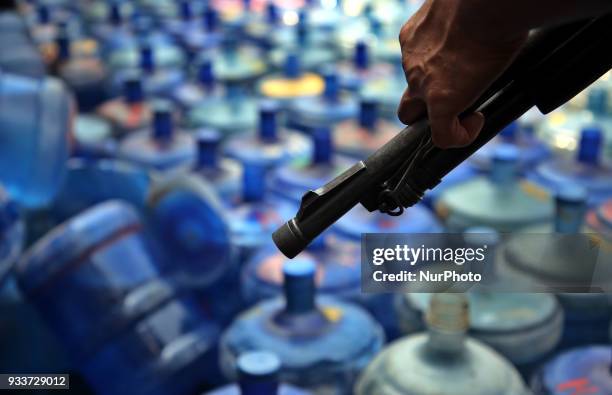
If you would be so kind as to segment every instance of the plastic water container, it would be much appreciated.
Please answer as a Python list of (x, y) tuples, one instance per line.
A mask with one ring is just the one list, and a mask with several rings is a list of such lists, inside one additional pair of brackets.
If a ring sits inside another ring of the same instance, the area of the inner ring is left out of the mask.
[(297, 258), (283, 267), (285, 299), (274, 299), (262, 302), (239, 316), (223, 335), (220, 343), (222, 367), (227, 376), (232, 377), (238, 357), (247, 351), (268, 350), (277, 354), (281, 361), (280, 379), (321, 394), (349, 394), (354, 381), (360, 372), (381, 348), (384, 341), (382, 330), (369, 315), (358, 307), (330, 298), (315, 299), (315, 267), (314, 262)]
[(441, 181), (434, 189), (426, 191), (422, 201), (428, 208), (434, 208), (441, 195), (448, 189), (456, 185), (460, 185), (464, 184), (478, 176), (480, 174), (469, 163), (464, 162), (444, 176)]
[[(194, 59), (200, 53), (214, 49), (219, 46), (222, 42), (223, 37), (220, 30), (220, 19), (219, 12), (211, 5), (207, 4), (201, 14), (201, 18), (195, 18), (192, 16), (189, 24), (187, 24), (186, 28), (176, 32), (178, 35), (177, 39), (186, 51), (190, 59)], [(182, 7), (186, 7), (184, 4), (192, 4), (186, 1), (182, 3)]]
[(212, 186), (199, 177), (187, 174), (156, 181), (149, 195), (147, 211), (154, 240), (158, 246), (162, 271), (165, 277), (181, 290), (194, 293), (200, 302), (201, 308), (217, 320), (226, 323), (240, 310), (242, 304), (240, 296), (236, 290), (238, 286), (238, 273), (237, 260), (231, 245), (230, 224), (224, 208), (219, 201)]
[(312, 141), (313, 151), (312, 158), (294, 162), (287, 166), (279, 167), (273, 171), (270, 183), (270, 190), (276, 195), (299, 205), (302, 197), (307, 191), (317, 189), (333, 179), (351, 166), (353, 162), (346, 158), (336, 155), (330, 129), (326, 127), (323, 127), (314, 129), (310, 135)]
[(71, 158), (67, 164), (67, 175), (53, 204), (51, 210), (55, 222), (62, 222), (93, 206), (109, 200), (120, 200), (128, 203), (140, 211), (144, 208), (151, 181), (147, 171), (128, 163), (112, 159), (92, 160), (85, 158)]
[(247, 91), (244, 87), (237, 83), (230, 82), (225, 84), (224, 91), (224, 95), (220, 97), (214, 97), (204, 101), (193, 107), (193, 109), (186, 114), (186, 124), (192, 128), (208, 127), (220, 131), (224, 137), (229, 135), (242, 133), (246, 131), (254, 130), (257, 126), (258, 116), (258, 102)]
[[(143, 72), (143, 86), (144, 90), (148, 96), (157, 97), (168, 97), (184, 80), (185, 76), (181, 69), (183, 63), (176, 65), (172, 62), (179, 62), (179, 58), (174, 58), (180, 54), (180, 50), (171, 46), (158, 49), (149, 43), (145, 43), (136, 48), (130, 48), (125, 50), (127, 52), (125, 64), (118, 61), (113, 62), (112, 57), (110, 63), (110, 67), (115, 68), (113, 89), (120, 92), (121, 86), (127, 75), (131, 74), (138, 69)], [(169, 50), (171, 54), (165, 55)], [(165, 57), (170, 58), (165, 61)]]
[(172, 94), (172, 99), (183, 111), (187, 112), (201, 104), (208, 99), (213, 99), (219, 97), (219, 88), (213, 70), (213, 63), (209, 56), (201, 56), (195, 63), (194, 82), (187, 82), (179, 86)]
[(518, 151), (518, 165), (521, 170), (530, 169), (550, 156), (550, 151), (544, 142), (540, 141), (535, 135), (534, 127), (525, 122), (519, 120), (512, 123), (508, 126), (496, 137), (491, 141), (485, 145), (470, 157), (469, 163), (481, 171), (489, 171), (492, 166), (493, 157), (497, 148), (501, 144), (509, 144), (514, 146)]
[(230, 82), (246, 84), (250, 84), (265, 73), (267, 68), (261, 54), (256, 50), (248, 46), (241, 47), (235, 36), (231, 36), (233, 32), (229, 32), (220, 50), (215, 54), (213, 62), (214, 73), (222, 83)]
[(337, 124), (334, 130), (334, 142), (340, 153), (359, 159), (364, 159), (385, 144), (399, 132), (401, 128), (398, 124), (379, 117), (378, 108), (379, 104), (374, 98), (362, 97), (360, 104), (359, 113), (356, 120), (350, 120)]
[(290, 130), (280, 130), (279, 126), (278, 117), (280, 110), (278, 103), (271, 101), (264, 101), (260, 103), (259, 112), (259, 121), (258, 130), (245, 136), (236, 136), (229, 139), (225, 145), (225, 154), (241, 162), (253, 161), (262, 162), (267, 166), (272, 167), (284, 164), (300, 158), (308, 157), (311, 151), (311, 147), (306, 137)]
[(71, 98), (61, 83), (53, 79), (36, 80), (3, 73), (0, 77), (0, 128), (3, 132), (0, 147), (0, 179), (11, 196), (24, 207), (39, 207), (48, 204), (54, 197), (63, 179), (68, 152), (68, 136), (71, 126)]
[(151, 71), (155, 68), (162, 69), (172, 69), (182, 67), (185, 63), (185, 59), (182, 52), (179, 47), (169, 44), (165, 45), (147, 40), (142, 40), (139, 46), (130, 46), (126, 48), (117, 50), (110, 55), (108, 62), (111, 69), (117, 71), (126, 69), (141, 68), (146, 71)]
[[(576, 242), (559, 237), (558, 234), (578, 234), (583, 231), (583, 220), (586, 209), (586, 194), (583, 189), (575, 186), (566, 186), (556, 195), (556, 215), (553, 224), (525, 229), (525, 234), (538, 233), (538, 237), (531, 238), (521, 235), (511, 238), (503, 247), (499, 269), (501, 275), (528, 281), (536, 276), (548, 279), (566, 279), (570, 281), (590, 275), (580, 266), (575, 263), (587, 259), (583, 252), (577, 255), (575, 251), (585, 251), (581, 248), (575, 248)], [(564, 331), (561, 346), (563, 348), (608, 341), (608, 329), (612, 314), (612, 296), (603, 294), (562, 293), (557, 295), (565, 313)], [(586, 232), (596, 232), (598, 228), (588, 226)], [(544, 260), (539, 258), (545, 253), (551, 258)], [(548, 234), (552, 234), (549, 240), (544, 237)], [(603, 246), (600, 253), (607, 253)], [(596, 214), (589, 214), (592, 220)]]
[(45, 72), (45, 66), (41, 56), (37, 49), (28, 37), (27, 27), (20, 14), (11, 10), (0, 10), (0, 42), (5, 46), (10, 44), (12, 46), (10, 51), (6, 50), (0, 53), (0, 67), (4, 72), (17, 74), (34, 78), (40, 78), (44, 76)]
[(229, 201), (238, 199), (242, 186), (242, 168), (240, 164), (232, 159), (220, 157), (220, 152), (221, 134), (211, 129), (200, 129), (196, 135), (198, 150), (197, 162), (193, 168), (193, 172), (207, 181), (212, 185), (222, 201)]
[(0, 289), (2, 289), (2, 284), (11, 271), (18, 256), (20, 255), (23, 244), (24, 228), (16, 203), (10, 198), (4, 189), (0, 187)]
[(492, 394), (525, 395), (529, 393), (516, 369), (504, 358), (488, 346), (465, 335), (469, 325), (468, 303), (465, 296), (460, 294), (435, 294), (431, 301), (427, 317), (428, 332), (410, 336), (393, 343), (380, 353), (362, 374), (354, 390), (355, 395), (461, 395)]
[(548, 222), (552, 218), (553, 212), (552, 200), (544, 190), (528, 182), (519, 179), (517, 174), (518, 158), (518, 153), (515, 147), (501, 144), (495, 151), (490, 175), (476, 178), (462, 184), (458, 184), (445, 190), (436, 204), (436, 209), (450, 231), (461, 231), (474, 226), (485, 226), (493, 228), (501, 232), (511, 232), (535, 224)]
[(550, 395), (583, 394), (603, 395), (612, 393), (612, 373), (610, 369), (612, 365), (612, 354), (609, 345), (592, 345), (587, 347), (573, 349), (558, 356), (543, 367), (539, 374), (532, 379), (532, 388), (534, 395)]
[(275, 68), (280, 69), (282, 68), (288, 55), (292, 53), (299, 52), (300, 56), (301, 67), (305, 70), (314, 71), (329, 64), (333, 64), (337, 57), (336, 52), (331, 49), (331, 48), (320, 45), (313, 45), (306, 42), (301, 42), (307, 38), (299, 38), (296, 44), (289, 45), (285, 48), (274, 49), (269, 55), (270, 62)]
[[(124, 203), (110, 201), (87, 210), (57, 228), (38, 242), (23, 256), (16, 269), (20, 287), (63, 343), (78, 369), (85, 375), (91, 385), (101, 394), (156, 393), (150, 389), (163, 388), (164, 380), (184, 369), (203, 354), (211, 352), (219, 329), (208, 321), (187, 297), (177, 300), (171, 288), (157, 280), (159, 274), (155, 263), (145, 246), (141, 231), (141, 224), (134, 210)], [(173, 383), (178, 388), (195, 385), (191, 376), (185, 383), (176, 378)], [(130, 265), (123, 264), (129, 256)], [(113, 377), (112, 383), (108, 383), (108, 377)]]
[(602, 161), (603, 133), (600, 127), (582, 129), (578, 150), (574, 160), (563, 158), (554, 159), (543, 163), (536, 168), (528, 175), (530, 179), (553, 192), (557, 192), (562, 187), (567, 184), (578, 184), (587, 190), (589, 198), (589, 205), (597, 205), (612, 196), (612, 165), (607, 164)]
[(196, 154), (196, 147), (193, 137), (175, 128), (173, 117), (173, 105), (169, 102), (162, 99), (154, 103), (153, 116), (153, 124), (151, 128), (132, 133), (121, 141), (118, 154), (120, 158), (147, 169), (165, 172), (191, 166), (195, 160)]
[(82, 114), (76, 117), (72, 136), (74, 145), (72, 151), (73, 156), (89, 158), (107, 158), (115, 156), (117, 147), (117, 143), (113, 138), (113, 129), (111, 124), (104, 119), (95, 115), (86, 114)]
[[(381, 116), (388, 119), (393, 120), (397, 120), (397, 110), (402, 97), (407, 85), (402, 69), (400, 74), (400, 71), (391, 72), (383, 78), (374, 78), (365, 82), (360, 91), (363, 96), (370, 97), (379, 102), (380, 112)], [(401, 69), (401, 62), (395, 69)]]
[(99, 58), (95, 55), (89, 56), (79, 56), (79, 54), (72, 53), (71, 48), (72, 39), (67, 32), (61, 32), (56, 39), (57, 51), (57, 58), (55, 62), (55, 66), (58, 76), (64, 81), (74, 94), (76, 99), (79, 111), (84, 112), (90, 112), (107, 99), (108, 74), (106, 68)]
[(344, 94), (340, 92), (339, 76), (335, 68), (328, 68), (322, 72), (325, 83), (325, 90), (321, 96), (313, 97), (299, 98), (295, 100), (289, 105), (288, 114), (288, 124), (297, 129), (308, 132), (313, 128), (320, 127), (329, 127), (339, 122), (355, 117), (358, 112), (358, 104), (354, 97), (350, 94)]
[(242, 177), (242, 188), (240, 196), (236, 199), (228, 202), (229, 218), (229, 223), (232, 236), (232, 243), (238, 250), (240, 262), (246, 262), (252, 254), (262, 246), (269, 243), (272, 232), (280, 226), (295, 213), (294, 204), (290, 204), (285, 201), (266, 195), (267, 189), (267, 170), (265, 162), (254, 160), (243, 162)]
[[(386, 63), (373, 63), (371, 57), (371, 50), (366, 40), (361, 40), (356, 43), (352, 59), (339, 65), (340, 87), (353, 91), (359, 91), (363, 89), (368, 96), (373, 93), (372, 83), (383, 80), (390, 80), (390, 76), (395, 76), (396, 72), (394, 65)], [(386, 94), (401, 91), (395, 100), (393, 112), (396, 113), (397, 107), (405, 86), (405, 76), (404, 81), (398, 86), (388, 86), (392, 91)], [(382, 98), (383, 92), (377, 98)], [(384, 106), (381, 101), (381, 107), (386, 107)]]
[[(470, 309), (470, 323), (468, 334), (495, 349), (518, 367), (521, 373), (529, 377), (533, 369), (546, 359), (559, 343), (563, 328), (563, 310), (553, 295), (541, 293), (503, 293), (480, 289), (475, 289), (467, 293)], [(422, 293), (424, 284), (414, 283), (408, 289), (408, 293), (397, 297), (396, 302), (401, 329), (406, 334), (413, 334), (426, 328), (425, 315), (433, 295), (432, 293)], [(489, 258), (483, 264), (488, 266), (483, 276), (491, 290), (495, 288), (495, 282), (499, 282), (495, 270), (495, 250), (500, 241), (500, 235), (491, 228), (471, 228), (464, 236), (466, 246), (478, 248), (486, 244)], [(436, 263), (430, 270), (446, 270), (448, 266)]]
[(324, 92), (325, 83), (322, 77), (317, 74), (309, 72), (304, 72), (302, 68), (300, 55), (295, 52), (287, 53), (283, 69), (281, 74), (275, 74), (261, 78), (257, 85), (257, 91), (260, 95), (270, 99), (279, 100), (286, 105), (293, 100), (302, 97), (312, 97), (320, 95)]
[(96, 109), (96, 114), (108, 121), (112, 124), (114, 135), (120, 137), (130, 132), (142, 129), (150, 125), (152, 121), (152, 111), (149, 104), (145, 100), (145, 96), (142, 84), (143, 84), (142, 73), (135, 71), (130, 74), (126, 74), (124, 77), (122, 92), (121, 96), (106, 102)]
[(308, 395), (308, 392), (286, 384), (282, 384), (278, 382), (278, 376), (281, 369), (281, 361), (275, 354), (265, 351), (256, 351), (252, 352), (248, 352), (239, 356), (236, 363), (238, 383), (226, 386), (217, 390), (208, 392), (204, 395), (247, 395), (251, 394), (268, 395)]

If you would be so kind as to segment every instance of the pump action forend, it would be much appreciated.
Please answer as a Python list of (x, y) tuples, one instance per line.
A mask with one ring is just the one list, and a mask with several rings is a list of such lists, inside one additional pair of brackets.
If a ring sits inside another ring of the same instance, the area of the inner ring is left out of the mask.
[(428, 121), (424, 119), (406, 128), (364, 161), (359, 162), (323, 187), (304, 195), (297, 215), (277, 230), (272, 237), (279, 250), (291, 259), (304, 250), (309, 243), (356, 205), (360, 203), (370, 211), (378, 210), (393, 216), (401, 215), (404, 209), (419, 202), (426, 191), (435, 187), (442, 178), (495, 136), (506, 126), (534, 106), (544, 113), (548, 113), (567, 101), (600, 77), (612, 67), (612, 53), (609, 49), (609, 44), (612, 40), (612, 15), (607, 15), (596, 19), (540, 31), (530, 35), (529, 41), (510, 67), (476, 102), (466, 113), (481, 111), (485, 118), (484, 127), (475, 141), (466, 147), (441, 150), (433, 145)]

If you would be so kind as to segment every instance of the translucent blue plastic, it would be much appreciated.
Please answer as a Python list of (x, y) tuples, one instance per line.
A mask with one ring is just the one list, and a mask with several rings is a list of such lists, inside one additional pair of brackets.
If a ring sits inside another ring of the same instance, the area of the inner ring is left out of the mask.
[(485, 395), (493, 394), (506, 395), (525, 395), (529, 393), (515, 368), (510, 363), (491, 348), (465, 335), (469, 323), (467, 303), (463, 304), (460, 300), (466, 297), (459, 294), (438, 294), (433, 297), (428, 313), (428, 332), (409, 336), (392, 343), (377, 356), (360, 377), (353, 393), (359, 395)]
[(36, 80), (3, 73), (0, 77), (0, 129), (4, 131), (0, 148), (0, 180), (13, 198), (25, 207), (38, 207), (48, 204), (53, 198), (61, 184), (65, 171), (65, 164), (68, 154), (68, 141), (67, 134), (70, 128), (70, 116), (71, 102), (70, 97), (64, 88), (57, 80), (51, 79)]
[(14, 264), (22, 249), (24, 228), (15, 202), (11, 200), (5, 191), (0, 186), (0, 289), (2, 289), (2, 285), (6, 277), (12, 269)]
[(144, 209), (146, 199), (150, 186), (150, 177), (145, 170), (121, 161), (109, 159), (101, 160), (89, 160), (85, 158), (73, 158), (67, 162), (67, 174), (64, 182), (52, 207), (52, 214), (55, 221), (62, 222), (83, 211), (90, 207), (108, 200), (118, 199), (128, 203), (140, 210)]
[(11, 50), (0, 51), (0, 67), (4, 72), (18, 74), (34, 78), (40, 78), (44, 76), (45, 72), (45, 66), (41, 56), (37, 49), (31, 42), (28, 36), (27, 28), (20, 14), (6, 11), (8, 12), (0, 12), (0, 43), (5, 47), (10, 44)]
[(459, 184), (463, 184), (476, 177), (479, 173), (468, 163), (464, 162), (442, 178), (441, 183), (436, 186), (433, 190), (427, 190), (422, 202), (428, 207), (433, 208), (438, 200), (445, 190)]
[(113, 129), (111, 124), (102, 118), (94, 115), (83, 114), (76, 117), (73, 133), (74, 141), (74, 145), (72, 151), (73, 156), (89, 158), (107, 158), (116, 156), (117, 144), (113, 137)]
[(198, 156), (193, 172), (204, 179), (212, 185), (222, 200), (227, 201), (238, 199), (242, 186), (242, 169), (239, 163), (231, 159), (220, 157), (220, 152), (221, 134), (211, 129), (200, 129), (196, 135), (196, 139), (198, 146)]
[(587, 347), (579, 348), (566, 352), (558, 356), (544, 366), (532, 382), (532, 390), (535, 395), (550, 395), (583, 394), (604, 395), (612, 393), (612, 373), (610, 369), (612, 359), (609, 345), (592, 345)]
[(253, 161), (262, 162), (271, 167), (287, 163), (295, 159), (307, 157), (311, 151), (311, 146), (307, 138), (297, 133), (286, 130), (280, 130), (279, 123), (277, 119), (280, 108), (276, 103), (269, 101), (264, 101), (260, 106), (260, 116), (258, 129), (245, 136), (238, 136), (230, 138), (225, 145), (225, 153), (229, 156), (243, 162)]
[(262, 57), (258, 52), (251, 48), (247, 47), (240, 48), (237, 43), (233, 41), (236, 38), (230, 37), (231, 42), (226, 43), (220, 51), (215, 54), (213, 64), (215, 75), (217, 75), (220, 81), (225, 82), (235, 82), (248, 83), (261, 76), (266, 72), (266, 65), (262, 59)]
[(219, 87), (216, 83), (216, 79), (213, 70), (212, 60), (208, 57), (202, 57), (197, 60), (194, 69), (194, 73), (195, 81), (185, 83), (178, 87), (171, 95), (173, 101), (177, 103), (180, 108), (186, 113), (203, 102), (207, 99), (212, 99), (218, 96), (219, 92)]
[(313, 263), (297, 259), (285, 265), (285, 300), (275, 299), (263, 302), (239, 316), (223, 335), (220, 347), (222, 351), (221, 360), (224, 372), (230, 377), (235, 370), (236, 358), (245, 352), (259, 350), (268, 350), (278, 355), (282, 364), (280, 379), (318, 393), (339, 394), (350, 393), (354, 380), (363, 368), (381, 348), (384, 336), (381, 329), (370, 316), (358, 307), (329, 298), (314, 299), (315, 289), (314, 283), (315, 267)]
[(543, 163), (528, 175), (532, 180), (554, 192), (558, 192), (563, 185), (575, 183), (586, 189), (589, 196), (589, 205), (597, 205), (612, 196), (612, 166), (603, 162), (601, 157), (604, 137), (600, 127), (586, 128), (582, 130), (575, 160), (569, 160), (565, 158), (554, 159)]
[[(584, 258), (573, 253), (572, 243), (558, 237), (558, 233), (575, 234), (585, 231), (607, 240), (605, 232), (597, 234), (604, 228), (599, 227), (595, 210), (591, 211), (587, 216), (589, 226), (583, 230), (583, 221), (587, 199), (586, 191), (574, 185), (568, 185), (558, 193), (556, 199), (556, 216), (553, 224), (527, 228), (524, 232), (539, 234), (532, 242), (528, 242), (528, 238), (519, 236), (515, 239), (510, 239), (503, 247), (502, 259), (499, 263), (499, 272), (508, 278), (516, 278), (529, 281), (535, 274), (539, 277), (571, 280), (584, 277), (581, 267), (576, 265), (577, 261)], [(560, 347), (565, 348), (608, 341), (609, 336), (608, 329), (612, 314), (612, 296), (604, 294), (559, 293), (557, 296), (564, 310), (565, 316), (563, 336)], [(554, 254), (544, 261), (538, 258), (543, 250)], [(554, 235), (548, 240), (542, 238), (546, 234)]]
[(546, 145), (535, 136), (532, 125), (527, 124), (520, 121), (515, 121), (508, 126), (496, 137), (491, 141), (485, 145), (470, 157), (470, 164), (482, 171), (487, 171), (491, 169), (495, 149), (501, 144), (510, 144), (516, 147), (518, 151), (518, 165), (521, 170), (529, 169), (536, 165), (550, 156), (550, 150)]
[(289, 125), (303, 131), (307, 131), (317, 127), (329, 127), (338, 122), (355, 117), (358, 112), (358, 104), (355, 98), (349, 94), (342, 94), (340, 91), (339, 76), (334, 68), (324, 70), (323, 74), (325, 85), (325, 89), (322, 95), (317, 97), (299, 98), (292, 102), (289, 106), (287, 117)]
[(452, 231), (461, 231), (474, 226), (486, 226), (501, 231), (511, 232), (530, 225), (547, 222), (552, 218), (553, 210), (552, 200), (546, 192), (532, 184), (519, 180), (517, 175), (518, 153), (514, 146), (502, 145), (496, 149), (491, 174), (486, 177), (480, 177), (446, 189), (442, 194), (436, 205), (436, 209), (439, 215), (443, 218), (448, 229)]
[(206, 316), (200, 306), (186, 296), (176, 297), (171, 287), (159, 281), (156, 265), (144, 243), (135, 211), (123, 203), (111, 201), (90, 209), (57, 228), (40, 241), (24, 256), (17, 269), (21, 288), (68, 350), (74, 364), (99, 394), (180, 394), (194, 392), (214, 371), (214, 348), (219, 332), (217, 325)]
[[(399, 92), (394, 99), (394, 105), (397, 106), (405, 85), (405, 76), (403, 82), (396, 85), (389, 83), (384, 92), (383, 89), (377, 90), (377, 87), (384, 84), (384, 81), (392, 81), (397, 74), (394, 65), (383, 63), (373, 63), (371, 57), (371, 50), (366, 40), (361, 40), (355, 45), (354, 52), (350, 61), (343, 63), (339, 66), (340, 84), (343, 88), (353, 91), (360, 91), (369, 96), (374, 96), (381, 101), (381, 107), (385, 108), (388, 100), (384, 100), (382, 96), (387, 96)], [(393, 110), (396, 112), (397, 108)]]
[(154, 118), (152, 128), (132, 133), (121, 141), (118, 156), (122, 159), (151, 170), (168, 171), (192, 166), (196, 156), (196, 149), (193, 137), (179, 130), (175, 130), (172, 107), (171, 103), (160, 101), (154, 105)]
[[(235, 292), (238, 280), (237, 262), (231, 248), (231, 237), (228, 219), (212, 187), (200, 177), (184, 174), (170, 179), (157, 181), (151, 193), (148, 203), (148, 212), (151, 227), (161, 258), (162, 271), (167, 278), (180, 289), (194, 293), (213, 317), (227, 323), (240, 307), (241, 303), (240, 296)], [(211, 302), (223, 300), (223, 303)]]

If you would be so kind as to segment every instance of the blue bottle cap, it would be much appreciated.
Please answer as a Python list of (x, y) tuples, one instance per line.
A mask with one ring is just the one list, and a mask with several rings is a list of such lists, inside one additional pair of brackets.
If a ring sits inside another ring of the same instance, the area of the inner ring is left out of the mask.
[(287, 78), (294, 79), (298, 78), (301, 74), (301, 64), (299, 56), (296, 52), (291, 51), (287, 54), (284, 65), (284, 74)]
[(70, 58), (70, 49), (71, 41), (69, 36), (67, 32), (62, 32), (58, 34), (56, 39), (57, 51), (57, 55), (59, 60), (66, 60)]
[(259, 202), (263, 200), (265, 194), (267, 171), (266, 165), (263, 161), (253, 160), (248, 160), (243, 163), (243, 202)]
[(591, 88), (588, 93), (587, 100), (587, 108), (593, 113), (597, 115), (602, 115), (608, 113), (608, 92), (605, 88), (598, 86)]
[(284, 281), (284, 290), (286, 302), (286, 312), (292, 314), (298, 314), (310, 312), (315, 308), (315, 300), (316, 290), (315, 281), (316, 265), (311, 259), (303, 258), (297, 258), (293, 260), (285, 262), (283, 267)]
[(237, 360), (237, 366), (240, 390), (241, 395), (276, 395), (278, 391), (278, 377), (281, 367), (281, 362), (277, 355), (273, 353), (265, 351), (257, 351), (255, 352), (250, 352), (240, 355)]
[(580, 233), (587, 208), (587, 203), (588, 195), (586, 189), (578, 185), (572, 184), (565, 184), (559, 188), (555, 196), (556, 208), (554, 227), (556, 233)]
[(202, 56), (198, 58), (197, 73), (198, 82), (208, 89), (212, 88), (215, 83), (215, 78), (213, 64), (212, 59), (208, 56)]
[(519, 132), (520, 126), (518, 122), (514, 121), (504, 128), (500, 133), (500, 135), (506, 139), (513, 141), (517, 136)]
[(121, 3), (118, 1), (113, 1), (109, 6), (109, 10), (108, 19), (109, 21), (112, 25), (117, 26), (121, 24), (122, 22)]
[(154, 114), (153, 121), (153, 139), (160, 141), (167, 141), (172, 138), (173, 128), (173, 108), (171, 103), (166, 100), (158, 100), (153, 105), (153, 110)]
[(191, 4), (191, 2), (187, 0), (181, 0), (179, 4), (179, 13), (181, 17), (184, 21), (188, 21), (192, 19), (193, 14)]
[(139, 72), (128, 73), (124, 79), (123, 84), (123, 94), (126, 102), (131, 104), (143, 102), (144, 98), (144, 91), (142, 86), (142, 82), (141, 75)]
[(212, 32), (217, 30), (219, 20), (217, 11), (211, 4), (207, 4), (203, 12), (203, 20), (204, 26), (207, 32)]
[(595, 126), (584, 128), (581, 133), (578, 152), (577, 160), (582, 163), (596, 165), (599, 163), (599, 158), (603, 140), (603, 133), (600, 127)]
[(356, 43), (354, 57), (354, 66), (360, 70), (364, 70), (368, 69), (370, 60), (369, 57), (369, 48), (367, 42), (363, 40), (361, 40)]
[(302, 46), (306, 45), (310, 31), (308, 24), (308, 12), (304, 9), (299, 10), (298, 18), (299, 16), (297, 27), (296, 26), (297, 32), (298, 44)]
[(39, 24), (44, 25), (50, 23), (50, 11), (48, 5), (44, 4), (39, 4), (37, 8), (37, 15)]
[(334, 102), (338, 100), (339, 96), (340, 86), (338, 74), (334, 67), (327, 67), (322, 71), (324, 82), (324, 89), (323, 96), (326, 100)]
[(333, 145), (331, 132), (329, 127), (319, 127), (314, 129), (312, 133), (313, 145), (313, 157), (312, 162), (315, 164), (326, 164), (330, 163), (332, 158), (333, 152)]
[(519, 157), (518, 149), (514, 146), (509, 144), (501, 144), (495, 148), (493, 155), (491, 173), (491, 179), (494, 183), (502, 185), (511, 183), (515, 178), (517, 174), (517, 169)]
[(217, 165), (218, 148), (221, 141), (221, 137), (220, 133), (212, 129), (201, 129), (197, 132), (196, 136), (198, 148), (198, 168), (215, 168)]
[(359, 124), (363, 127), (371, 130), (375, 128), (378, 120), (378, 101), (373, 98), (367, 97), (362, 98), (360, 103)]
[(154, 54), (153, 49), (151, 45), (146, 43), (141, 46), (140, 51), (140, 66), (142, 70), (149, 73), (153, 72), (155, 68)]
[(260, 113), (259, 136), (262, 141), (273, 142), (277, 140), (277, 115), (279, 111), (280, 107), (278, 103), (274, 101), (270, 100), (265, 100), (260, 103)]
[(271, 25), (275, 25), (279, 22), (280, 18), (280, 15), (278, 7), (273, 0), (268, 0), (267, 4), (266, 5), (266, 14), (267, 22)]

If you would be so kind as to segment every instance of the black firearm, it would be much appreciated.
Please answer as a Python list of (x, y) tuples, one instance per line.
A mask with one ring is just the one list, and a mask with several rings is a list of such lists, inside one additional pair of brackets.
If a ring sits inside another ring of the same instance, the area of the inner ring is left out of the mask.
[(432, 144), (430, 127), (426, 119), (407, 127), (368, 158), (357, 163), (329, 183), (314, 191), (308, 191), (303, 197), (297, 215), (278, 229), (272, 236), (276, 245), (283, 254), (292, 259), (306, 248), (309, 243), (360, 202), (370, 212), (377, 210), (393, 216), (401, 215), (405, 208), (412, 206), (421, 200), (426, 191), (435, 187), (442, 178), (499, 133), (503, 128), (535, 106), (543, 113), (547, 114), (569, 100), (612, 68), (612, 52), (609, 47), (612, 40), (612, 15), (606, 15), (598, 18), (532, 32), (526, 45), (512, 64), (466, 112), (481, 111), (485, 117), (484, 127), (475, 141), (465, 148), (439, 149)]

